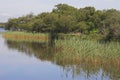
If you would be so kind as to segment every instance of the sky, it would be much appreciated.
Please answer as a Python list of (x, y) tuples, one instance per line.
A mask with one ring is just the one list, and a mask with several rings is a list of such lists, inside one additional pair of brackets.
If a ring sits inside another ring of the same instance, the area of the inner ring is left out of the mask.
[(0, 22), (6, 22), (9, 18), (13, 18), (25, 15), (31, 13), (38, 14), (44, 12), (48, 12), (53, 11), (51, 10), (55, 7), (54, 6), (60, 3), (64, 3), (75, 7), (78, 8), (82, 8), (88, 6), (92, 6), (96, 8), (97, 9), (101, 10), (105, 9), (109, 9), (113, 8), (119, 10), (120, 10), (120, 0), (0, 0)]

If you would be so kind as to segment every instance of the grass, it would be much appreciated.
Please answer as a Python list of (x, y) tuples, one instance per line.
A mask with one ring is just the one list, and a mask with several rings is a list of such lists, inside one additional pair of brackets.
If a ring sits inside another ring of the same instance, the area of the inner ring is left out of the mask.
[(74, 57), (76, 57), (80, 56), (82, 58), (93, 57), (91, 58), (96, 58), (100, 57), (98, 58), (111, 59), (117, 59), (115, 58), (119, 59), (118, 58), (120, 59), (120, 43), (118, 42), (102, 43), (99, 42), (94, 40), (83, 40), (78, 37), (79, 38), (75, 37), (70, 38), (72, 39), (58, 40), (56, 40), (56, 46), (62, 47), (64, 49), (63, 52), (67, 57), (68, 54), (68, 56), (70, 55)]
[(48, 34), (38, 33), (30, 33), (24, 32), (20, 32), (16, 31), (18, 32), (4, 32), (3, 35), (7, 40), (19, 41), (30, 42), (46, 42), (48, 39)]

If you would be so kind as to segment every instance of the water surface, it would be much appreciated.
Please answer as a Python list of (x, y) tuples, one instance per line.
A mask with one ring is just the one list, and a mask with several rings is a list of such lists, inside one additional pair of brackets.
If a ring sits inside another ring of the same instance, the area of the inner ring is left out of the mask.
[(6, 30), (4, 28), (0, 28), (0, 32), (4, 32)]
[[(110, 65), (109, 67), (105, 66), (101, 66), (93, 65), (92, 63), (84, 64), (86, 63), (79, 64), (79, 62), (75, 63), (74, 64), (69, 62), (69, 63), (64, 62), (64, 59), (62, 62), (61, 59), (56, 58), (55, 54), (57, 54), (57, 53), (53, 48), (49, 48), (45, 43), (20, 42), (10, 41), (3, 38), (1, 34), (0, 36), (0, 80), (120, 80), (120, 71), (118, 67)], [(61, 58), (63, 57), (58, 57)]]

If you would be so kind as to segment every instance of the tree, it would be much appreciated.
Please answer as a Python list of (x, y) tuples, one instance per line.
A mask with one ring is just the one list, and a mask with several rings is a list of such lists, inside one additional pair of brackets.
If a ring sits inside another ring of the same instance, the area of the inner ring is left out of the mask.
[(18, 22), (19, 21), (15, 18), (13, 19), (9, 19), (5, 26), (6, 26), (5, 29), (8, 30), (17, 30)]
[(79, 14), (78, 18), (78, 22), (83, 21), (90, 21), (95, 12), (95, 8), (93, 7), (84, 7), (86, 8), (81, 8), (77, 11), (80, 11), (78, 12)]
[(77, 23), (77, 25), (76, 25), (74, 30), (76, 31), (74, 32), (86, 33), (88, 33), (88, 26), (86, 22), (84, 21), (80, 21), (82, 22)]
[(101, 31), (105, 37), (105, 40), (110, 40), (115, 39), (119, 40), (118, 39), (120, 40), (119, 35), (120, 37), (118, 29), (119, 31), (120, 29), (119, 30), (120, 27), (120, 12), (116, 10), (112, 9), (109, 10), (108, 9), (105, 13), (106, 17), (102, 22), (102, 27), (101, 25), (102, 30)]
[(48, 13), (43, 19), (43, 20), (45, 24), (46, 25), (44, 29), (45, 29), (46, 32), (54, 32), (56, 28), (56, 24), (58, 20), (58, 14), (52, 13)]
[(56, 26), (57, 26), (56, 31), (60, 33), (66, 33), (71, 32), (75, 24), (75, 20), (70, 16), (60, 16)]
[(76, 10), (77, 12), (77, 8), (75, 8), (66, 4), (59, 4), (57, 5), (56, 5), (52, 12), (64, 15), (74, 15), (75, 13)]
[(34, 22), (32, 30), (34, 33), (34, 31), (37, 32), (46, 32), (46, 31), (45, 29), (46, 25), (43, 21), (42, 19), (35, 19)]

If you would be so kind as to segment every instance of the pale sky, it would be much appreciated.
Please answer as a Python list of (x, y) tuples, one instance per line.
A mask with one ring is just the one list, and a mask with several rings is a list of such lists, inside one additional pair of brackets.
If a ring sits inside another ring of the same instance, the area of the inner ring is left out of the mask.
[(92, 6), (96, 8), (97, 9), (101, 9), (99, 10), (105, 9), (109, 9), (113, 8), (119, 10), (120, 10), (120, 0), (0, 0), (0, 22), (5, 22), (9, 19), (7, 18), (12, 18), (17, 17), (28, 14), (32, 12), (35, 14), (38, 14), (42, 12), (48, 12), (53, 11), (51, 10), (55, 7), (54, 6), (60, 3), (64, 3), (75, 7), (78, 8), (80, 8), (88, 6)]

